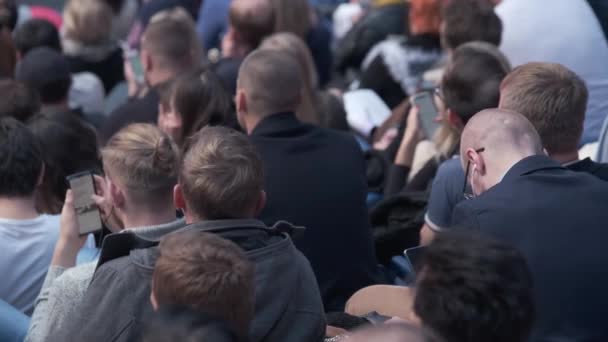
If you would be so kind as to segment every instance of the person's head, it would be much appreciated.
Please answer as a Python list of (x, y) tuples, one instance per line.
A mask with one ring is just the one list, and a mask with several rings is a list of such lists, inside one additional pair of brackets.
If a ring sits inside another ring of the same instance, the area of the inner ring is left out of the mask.
[(287, 53), (283, 52), (267, 50), (257, 50), (249, 55), (241, 65), (237, 82), (236, 106), (238, 120), (243, 129), (250, 134), (260, 121), (266, 116), (282, 112), (295, 112), (301, 102), (302, 79), (297, 61)]
[(7, 198), (16, 198), (33, 197), (34, 193), (41, 181), (44, 168), (44, 163), (40, 144), (36, 138), (28, 129), (28, 128), (14, 118), (6, 117), (0, 118), (0, 159), (3, 161), (0, 164), (0, 197)]
[(243, 58), (258, 47), (264, 38), (272, 34), (274, 30), (274, 11), (270, 0), (235, 0), (231, 2), (229, 13), (229, 28), (226, 34), (228, 39), (234, 43), (239, 55)]
[(442, 45), (451, 52), (463, 44), (474, 41), (482, 41), (490, 43), (496, 46), (500, 45), (502, 34), (502, 22), (495, 12), (493, 6), (484, 1), (460, 0), (450, 0), (443, 6), (442, 13), (443, 21), (441, 27)]
[(0, 117), (14, 117), (19, 121), (24, 122), (34, 115), (37, 114), (41, 106), (39, 95), (36, 91), (24, 84), (10, 79), (3, 80), (0, 80), (0, 94), (3, 94), (0, 98)]
[(540, 137), (532, 124), (521, 114), (514, 112), (497, 109), (487, 109), (477, 114), (470, 120), (462, 133), (460, 151), (461, 164), (466, 173), (466, 179), (470, 184), (473, 195), (479, 195), (499, 183), (512, 166), (529, 156), (540, 155), (544, 154)]
[(162, 308), (146, 323), (141, 341), (144, 342), (165, 342), (182, 341), (237, 342), (240, 340), (230, 327), (223, 321), (206, 313), (184, 306), (171, 306)]
[(46, 20), (40, 19), (30, 19), (17, 28), (14, 34), (14, 41), (18, 54), (19, 59), (23, 58), (30, 50), (44, 46), (55, 50), (61, 52), (61, 44), (58, 30), (56, 28), (53, 24)]
[(410, 0), (409, 19), (410, 33), (415, 35), (420, 34), (439, 34), (441, 25), (441, 0)]
[(440, 85), (437, 91), (436, 102), (440, 111), (442, 121), (446, 122), (460, 131), (471, 117), (481, 110), (498, 106), (500, 95), (500, 84), (510, 70), (510, 65), (504, 55), (494, 46), (488, 43), (480, 42), (472, 42), (463, 45), (456, 49), (450, 58)]
[(282, 32), (274, 34), (266, 39), (259, 48), (263, 50), (269, 50), (281, 52), (289, 55), (298, 62), (300, 74), (302, 82), (301, 102), (296, 111), (296, 115), (301, 121), (314, 124), (320, 124), (320, 119), (318, 110), (317, 95), (318, 77), (311, 52), (305, 42), (293, 33)]
[(377, 325), (357, 331), (352, 335), (348, 337), (345, 341), (350, 342), (440, 342), (440, 339), (429, 332), (423, 330), (413, 325), (404, 323), (391, 323), (389, 324)]
[[(506, 77), (501, 85), (500, 104), (501, 109), (516, 111), (524, 115), (538, 131), (544, 146), (550, 156), (571, 155), (576, 156), (582, 133), (588, 97), (588, 91), (584, 81), (572, 71), (560, 64), (544, 63), (529, 63), (516, 68)], [(572, 160), (563, 160), (567, 162)]]
[(188, 138), (205, 126), (210, 125), (223, 125), (234, 124), (234, 112), (232, 108), (232, 101), (216, 75), (209, 68), (197, 68), (178, 77), (167, 90), (161, 101), (159, 110), (158, 125), (163, 131), (171, 136), (177, 144), (183, 145)]
[(17, 25), (19, 15), (18, 8), (16, 0), (0, 0), (0, 34), (6, 34), (10, 35), (14, 30)]
[(413, 310), (423, 325), (447, 341), (454, 342), (485, 341), (506, 342), (526, 342), (533, 324), (535, 313), (532, 279), (526, 261), (519, 251), (507, 244), (471, 232), (440, 234), (427, 248), (421, 262), (421, 269), (415, 282)]
[(176, 206), (184, 211), (186, 222), (190, 223), (206, 220), (239, 219), (256, 217), (265, 205), (264, 178), (263, 164), (255, 148), (245, 135), (234, 130), (219, 126), (213, 127), (207, 126), (194, 135), (191, 139), (189, 148), (182, 161), (179, 183), (174, 192), (174, 198)]
[(44, 105), (53, 105), (62, 104), (67, 106), (68, 96), (72, 80), (68, 61), (61, 53), (48, 47), (40, 47), (32, 50), (21, 60), (17, 67), (15, 78), (33, 88), (39, 93), (41, 101)]
[(187, 70), (193, 67), (198, 66), (201, 60), (201, 47), (192, 21), (178, 20), (169, 17), (163, 19), (151, 22), (147, 27), (141, 39), (141, 47), (140, 56), (146, 79), (149, 84), (153, 86), (173, 78)]
[(14, 76), (17, 59), (17, 54), (10, 34), (0, 34), (0, 78), (11, 78)]
[(63, 15), (62, 38), (77, 42), (82, 45), (88, 47), (108, 44), (112, 38), (112, 31), (113, 11), (110, 5), (106, 1), (94, 0), (69, 0), (63, 10)]
[(254, 310), (254, 265), (247, 257), (242, 249), (232, 242), (210, 233), (192, 231), (178, 232), (165, 236), (160, 243), (160, 255), (156, 263), (152, 279), (151, 303), (155, 309), (169, 305), (183, 305), (212, 315), (225, 321), (243, 340), (248, 336), (250, 322), (253, 318)]
[(312, 20), (313, 14), (308, 0), (268, 0), (272, 2), (274, 14), (274, 33), (287, 32), (292, 33), (304, 40), (311, 29), (313, 24)]
[[(171, 213), (174, 217), (175, 210), (173, 203), (173, 188), (177, 183), (180, 155), (177, 147), (170, 137), (159, 130), (156, 126), (149, 124), (132, 124), (122, 129), (109, 139), (106, 145), (101, 151), (103, 166), (106, 177), (109, 192), (116, 214), (125, 227), (132, 226), (129, 222), (134, 222), (144, 217), (157, 217), (163, 213)], [(149, 222), (148, 225), (161, 224), (168, 222)]]
[(96, 131), (81, 119), (72, 113), (57, 112), (53, 113), (37, 114), (28, 121), (27, 125), (40, 142), (45, 163), (45, 171), (38, 199), (38, 207), (43, 213), (56, 214), (60, 213), (68, 186), (66, 177), (79, 172), (88, 171), (100, 172), (101, 168)]

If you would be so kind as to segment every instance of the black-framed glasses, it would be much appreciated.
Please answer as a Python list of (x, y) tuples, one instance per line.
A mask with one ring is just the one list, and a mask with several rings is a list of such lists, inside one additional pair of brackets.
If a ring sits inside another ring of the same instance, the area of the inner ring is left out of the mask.
[[(469, 176), (471, 160), (468, 160), (465, 172), (465, 175), (463, 187), (463, 195), (465, 199), (469, 200), (475, 198), (476, 196), (473, 191), (471, 184), (469, 181)], [(477, 153), (481, 153), (485, 151), (485, 148), (480, 148), (474, 151)]]

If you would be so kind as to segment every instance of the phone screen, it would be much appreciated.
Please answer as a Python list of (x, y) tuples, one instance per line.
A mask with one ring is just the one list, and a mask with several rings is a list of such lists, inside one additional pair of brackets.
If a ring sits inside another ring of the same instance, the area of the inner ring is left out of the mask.
[(141, 84), (144, 82), (144, 73), (139, 54), (136, 53), (131, 55), (128, 59), (136, 81)]
[(93, 175), (91, 172), (84, 172), (67, 177), (74, 196), (74, 204), (76, 212), (80, 235), (84, 235), (98, 231), (102, 229), (102, 223), (100, 213), (91, 196), (95, 194), (95, 189)]
[(426, 249), (426, 246), (420, 246), (416, 247), (410, 248), (404, 251), (404, 255), (408, 262), (410, 267), (411, 272), (409, 275), (409, 281), (415, 280), (416, 274), (420, 271), (419, 269), (421, 265), (420, 264), (422, 258)]
[(434, 96), (429, 92), (422, 92), (413, 96), (413, 103), (419, 107), (419, 114), (421, 125), (428, 139), (432, 139), (436, 131), (439, 127), (439, 124), (434, 120), (439, 114), (434, 101)]

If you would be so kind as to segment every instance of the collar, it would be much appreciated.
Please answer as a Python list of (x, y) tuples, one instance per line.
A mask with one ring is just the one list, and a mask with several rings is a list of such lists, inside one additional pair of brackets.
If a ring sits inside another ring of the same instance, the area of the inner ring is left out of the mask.
[(301, 127), (302, 123), (297, 119), (294, 112), (279, 112), (281, 113), (272, 114), (267, 116), (261, 120), (258, 124), (253, 130), (251, 134), (253, 136), (259, 136), (272, 135), (277, 133), (294, 129)]
[(142, 238), (155, 241), (161, 239), (165, 235), (172, 232), (184, 227), (186, 225), (185, 220), (183, 218), (164, 224), (152, 226), (144, 226), (125, 229), (121, 233), (129, 232), (137, 235)]
[(513, 166), (507, 172), (503, 178), (503, 181), (514, 179), (518, 177), (533, 173), (541, 170), (554, 169), (563, 169), (565, 168), (547, 156), (541, 155), (536, 155), (525, 158)]

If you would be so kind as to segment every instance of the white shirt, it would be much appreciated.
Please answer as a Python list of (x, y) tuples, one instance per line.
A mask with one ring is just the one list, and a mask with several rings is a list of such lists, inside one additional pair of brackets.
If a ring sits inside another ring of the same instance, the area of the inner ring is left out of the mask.
[(39, 293), (52, 258), (54, 248), (59, 236), (60, 224), (60, 216), (41, 215), (37, 218), (30, 220), (22, 220), (0, 219), (0, 274), (2, 278), (0, 282), (0, 298), (17, 309), (29, 315), (33, 310), (35, 300)]
[(598, 20), (591, 8), (585, 0), (503, 0), (495, 9), (503, 24), (503, 31), (501, 48), (514, 67), (529, 62), (547, 62), (560, 63), (577, 73), (587, 84), (590, 93), (582, 144), (597, 141), (605, 118), (608, 114), (608, 45), (602, 31)]

